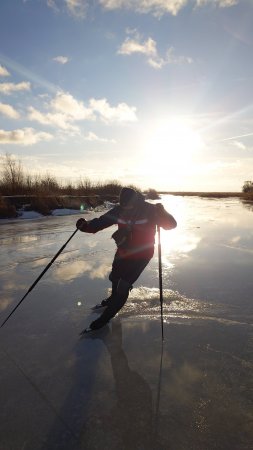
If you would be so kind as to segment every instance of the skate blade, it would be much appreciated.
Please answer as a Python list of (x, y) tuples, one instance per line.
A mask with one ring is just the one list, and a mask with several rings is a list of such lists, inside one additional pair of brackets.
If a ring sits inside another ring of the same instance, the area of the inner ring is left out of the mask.
[(106, 307), (107, 309), (107, 305), (103, 305), (99, 304), (91, 308), (92, 311), (100, 311), (105, 309)]
[(83, 336), (87, 334), (93, 332), (91, 331), (95, 331), (93, 330), (89, 327), (86, 328), (79, 333), (79, 336)]

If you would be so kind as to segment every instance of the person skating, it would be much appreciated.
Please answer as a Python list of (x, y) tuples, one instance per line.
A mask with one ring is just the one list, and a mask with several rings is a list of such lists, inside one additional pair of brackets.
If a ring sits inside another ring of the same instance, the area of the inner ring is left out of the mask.
[(82, 218), (78, 219), (76, 226), (80, 231), (88, 233), (95, 233), (113, 225), (118, 225), (118, 230), (111, 235), (117, 246), (117, 250), (113, 259), (112, 268), (109, 278), (112, 284), (111, 294), (108, 299), (102, 301), (100, 305), (105, 307), (100, 317), (91, 323), (89, 329), (94, 330), (101, 328), (112, 319), (124, 305), (134, 284), (141, 274), (153, 256), (155, 240), (156, 226), (159, 226), (166, 230), (170, 230), (176, 227), (177, 223), (174, 217), (166, 211), (161, 203), (156, 204), (152, 204), (144, 200), (143, 195), (131, 188), (127, 187), (123, 187), (120, 193), (119, 200), (119, 205), (117, 205), (101, 216), (88, 221)]

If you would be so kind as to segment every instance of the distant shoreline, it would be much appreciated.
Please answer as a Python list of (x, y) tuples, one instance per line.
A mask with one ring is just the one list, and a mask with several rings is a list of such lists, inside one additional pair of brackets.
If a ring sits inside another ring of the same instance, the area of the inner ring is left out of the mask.
[(203, 192), (195, 191), (197, 192), (185, 191), (158, 191), (158, 194), (163, 195), (185, 196), (193, 196), (209, 198), (224, 198), (235, 197), (243, 199), (250, 201), (253, 201), (253, 193), (233, 192)]
[[(102, 193), (98, 195), (81, 196), (75, 195), (24, 195), (2, 196), (3, 203), (2, 208), (0, 204), (0, 219), (15, 218), (24, 212), (35, 212), (45, 216), (52, 215), (52, 211), (68, 209), (78, 211), (93, 210), (98, 207), (103, 205), (107, 202), (114, 204), (118, 202), (118, 195), (110, 195)], [(215, 199), (236, 198), (248, 202), (253, 202), (253, 193), (233, 192), (207, 192), (173, 191), (156, 191), (157, 197), (146, 196), (147, 200), (159, 200), (161, 195), (168, 195), (186, 197), (194, 197)]]

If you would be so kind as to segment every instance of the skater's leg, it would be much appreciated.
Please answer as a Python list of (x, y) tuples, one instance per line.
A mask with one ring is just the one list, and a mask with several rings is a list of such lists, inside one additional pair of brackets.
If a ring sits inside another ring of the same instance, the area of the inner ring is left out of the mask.
[(98, 329), (105, 325), (110, 319), (114, 317), (117, 313), (124, 305), (127, 300), (130, 291), (132, 287), (132, 286), (129, 282), (122, 279), (120, 279), (117, 286), (117, 290), (116, 295), (113, 300), (114, 301), (109, 302), (109, 303), (106, 309), (97, 320), (96, 320), (90, 324), (90, 328), (93, 329)]
[(103, 300), (102, 299), (101, 305), (104, 306), (108, 306), (109, 303), (115, 298), (117, 290), (118, 280), (115, 282), (114, 280), (112, 283), (111, 293), (109, 297)]
[(107, 307), (110, 302), (113, 301), (114, 297), (116, 296), (117, 288), (119, 280), (120, 279), (118, 257), (117, 259), (115, 254), (115, 256), (112, 265), (112, 269), (109, 276), (109, 280), (110, 280), (112, 284), (111, 293), (108, 298), (102, 300), (101, 303), (97, 304), (93, 309), (96, 310), (102, 308)]
[(116, 315), (118, 311), (122, 308), (127, 300), (129, 293), (133, 286), (133, 284), (139, 277), (150, 260), (126, 260), (118, 258), (116, 253), (112, 266), (112, 270), (109, 277), (111, 281), (116, 283), (117, 278), (118, 280), (115, 295), (108, 303), (108, 305), (100, 317), (89, 326), (93, 329), (97, 329), (100, 328), (106, 324), (110, 319)]

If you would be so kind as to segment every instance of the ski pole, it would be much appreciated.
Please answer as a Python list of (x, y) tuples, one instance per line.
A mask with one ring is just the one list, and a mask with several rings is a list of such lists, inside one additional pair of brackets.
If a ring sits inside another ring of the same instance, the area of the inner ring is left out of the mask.
[(161, 323), (162, 337), (162, 341), (164, 340), (164, 336), (163, 317), (163, 289), (162, 270), (161, 246), (160, 227), (161, 226), (157, 226), (158, 236), (158, 252), (159, 270), (159, 283), (160, 297), (161, 315)]
[(2, 327), (8, 320), (15, 311), (23, 301), (26, 297), (32, 290), (36, 285), (38, 282), (50, 267), (56, 259), (64, 249), (69, 242), (73, 237), (78, 230), (78, 228), (77, 228), (70, 237), (67, 241), (61, 248), (49, 263), (42, 272), (39, 276), (34, 282), (23, 297), (15, 307), (10, 313), (4, 321), (1, 326)]
[(162, 341), (161, 353), (160, 362), (159, 375), (157, 391), (157, 395), (155, 413), (154, 427), (153, 440), (153, 448), (156, 448), (156, 443), (158, 431), (158, 424), (160, 404), (161, 390), (162, 377), (163, 359), (163, 342), (165, 341)]

